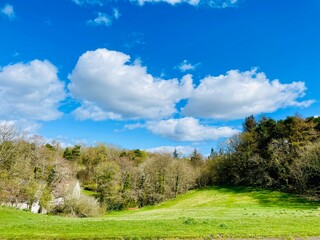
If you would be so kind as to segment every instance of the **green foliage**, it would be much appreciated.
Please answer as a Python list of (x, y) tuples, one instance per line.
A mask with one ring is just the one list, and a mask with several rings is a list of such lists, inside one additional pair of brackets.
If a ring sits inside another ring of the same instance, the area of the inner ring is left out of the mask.
[[(166, 200), (175, 198), (191, 189), (217, 184), (222, 185), (242, 185), (284, 190), (290, 192), (320, 194), (320, 170), (319, 149), (320, 143), (319, 118), (310, 118), (304, 119), (299, 116), (288, 117), (284, 120), (277, 121), (264, 117), (258, 121), (251, 116), (246, 118), (243, 124), (244, 131), (234, 136), (228, 140), (228, 144), (217, 152), (211, 149), (211, 153), (206, 159), (195, 149), (189, 157), (179, 157), (176, 150), (171, 154), (162, 154), (148, 153), (139, 149), (125, 150), (101, 144), (89, 147), (76, 145), (72, 147), (61, 149), (58, 144), (40, 144), (35, 141), (26, 140), (15, 133), (13, 128), (0, 129), (0, 202), (16, 203), (40, 201), (41, 206), (50, 209), (50, 196), (57, 197), (65, 196), (69, 183), (78, 179), (83, 189), (90, 191), (90, 197), (95, 197), (100, 205), (107, 211), (141, 207), (158, 204)], [(58, 207), (55, 212), (64, 212), (76, 216), (87, 216), (96, 215), (86, 212), (91, 210), (85, 208), (85, 203), (92, 200), (83, 199), (69, 202), (62, 207)], [(194, 217), (196, 224), (199, 221)], [(1, 132), (5, 133), (2, 137)]]
[(133, 162), (136, 166), (142, 163), (146, 160), (148, 156), (147, 152), (143, 151), (139, 149), (135, 149), (133, 150), (125, 151), (120, 154), (120, 157), (128, 158), (129, 160)]
[(55, 151), (55, 147), (52, 145), (48, 143), (44, 145), (46, 146), (45, 147), (52, 151)]
[(288, 117), (284, 120), (276, 121), (272, 119), (263, 117), (257, 124), (251, 115), (244, 121), (244, 132), (231, 138), (229, 141), (228, 151), (216, 156), (210, 158), (209, 163), (209, 167), (213, 183), (256, 186), (281, 189), (287, 191), (303, 193), (312, 189), (320, 187), (320, 173), (318, 170), (318, 156), (315, 149), (319, 148), (320, 133), (317, 129), (317, 121), (312, 118), (304, 119), (299, 116)]
[(77, 145), (76, 145), (72, 148), (67, 147), (64, 152), (63, 155), (64, 158), (70, 161), (74, 161), (78, 160), (78, 159), (80, 156), (80, 150), (81, 146)]
[(67, 147), (64, 152), (63, 155), (64, 158), (71, 161), (72, 159), (72, 150), (68, 147)]
[(243, 131), (246, 132), (251, 132), (255, 130), (257, 124), (255, 119), (253, 115), (250, 116), (245, 118), (245, 120), (243, 124)]
[(49, 188), (44, 188), (42, 191), (42, 193), (39, 200), (39, 204), (41, 208), (45, 208), (46, 210), (50, 212), (51, 211), (53, 206), (52, 205), (51, 203), (52, 199), (51, 191), (53, 191)]
[(114, 162), (104, 162), (98, 165), (98, 167), (99, 171), (96, 176), (97, 188), (96, 193), (97, 191), (97, 196), (100, 202), (106, 204), (108, 210), (116, 210), (121, 209), (121, 205), (118, 200), (118, 193), (120, 189), (119, 180), (120, 177), (119, 172), (118, 165)]
[(320, 180), (320, 141), (313, 143), (309, 143), (309, 144), (305, 146), (304, 150), (300, 152), (299, 156), (301, 160), (298, 164), (297, 168), (302, 170), (303, 174), (299, 176), (302, 180), (300, 186), (305, 188), (309, 188), (310, 190), (320, 195), (320, 184), (319, 186)]

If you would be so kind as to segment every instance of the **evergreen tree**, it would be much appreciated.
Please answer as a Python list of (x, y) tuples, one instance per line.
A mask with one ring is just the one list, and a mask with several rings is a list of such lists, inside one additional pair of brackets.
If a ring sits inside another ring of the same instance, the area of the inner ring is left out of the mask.
[(243, 124), (243, 128), (244, 132), (252, 132), (255, 128), (257, 124), (255, 119), (253, 115), (250, 116), (245, 118), (245, 120)]
[(179, 156), (178, 152), (177, 152), (176, 148), (175, 148), (172, 155), (173, 155), (173, 158), (178, 158)]

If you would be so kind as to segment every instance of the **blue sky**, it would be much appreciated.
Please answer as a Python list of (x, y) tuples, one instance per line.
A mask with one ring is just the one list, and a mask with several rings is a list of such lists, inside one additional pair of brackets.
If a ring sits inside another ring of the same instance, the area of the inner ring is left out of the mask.
[(129, 149), (177, 149), (185, 154), (196, 148), (204, 154), (209, 153), (212, 146), (216, 148), (228, 138), (239, 131), (244, 118), (252, 114), (258, 118), (263, 115), (277, 119), (298, 113), (305, 117), (319, 115), (320, 77), (320, 2), (316, 0), (299, 1), (295, 0), (130, 0), (123, 1), (100, 0), (0, 0), (0, 122), (13, 122), (21, 128), (44, 137), (49, 141), (55, 139), (65, 144), (85, 143), (89, 145), (101, 142)]

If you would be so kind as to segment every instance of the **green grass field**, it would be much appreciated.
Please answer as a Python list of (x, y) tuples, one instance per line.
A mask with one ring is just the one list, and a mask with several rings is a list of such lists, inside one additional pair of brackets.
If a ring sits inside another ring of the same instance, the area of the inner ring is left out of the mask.
[(7, 239), (95, 239), (104, 239), (108, 238), (127, 239), (188, 238), (197, 239), (228, 238), (283, 238), (288, 239), (298, 237), (306, 238), (312, 236), (320, 236), (320, 202), (309, 201), (287, 194), (265, 190), (255, 190), (248, 188), (232, 188), (212, 187), (203, 189), (191, 191), (184, 195), (156, 206), (148, 207), (136, 210), (114, 212), (98, 218), (71, 218), (33, 214), (28, 212), (5, 208), (0, 208), (0, 239)]

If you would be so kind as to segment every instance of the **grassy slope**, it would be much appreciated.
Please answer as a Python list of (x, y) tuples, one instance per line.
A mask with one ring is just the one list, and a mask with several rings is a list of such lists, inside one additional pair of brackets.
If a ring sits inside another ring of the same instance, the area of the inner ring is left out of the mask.
[(130, 211), (115, 212), (99, 218), (80, 219), (38, 215), (6, 208), (0, 208), (0, 238), (28, 238), (32, 239), (67, 238), (81, 239), (88, 238), (123, 238), (127, 237), (156, 238), (197, 238), (213, 236), (230, 238), (235, 237), (291, 237), (320, 236), (320, 202), (312, 202), (297, 198), (291, 195), (263, 190), (257, 191), (246, 188), (221, 188), (215, 187), (192, 191), (175, 199), (156, 206)]

